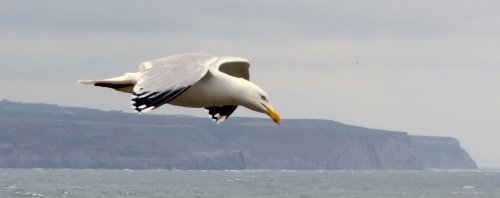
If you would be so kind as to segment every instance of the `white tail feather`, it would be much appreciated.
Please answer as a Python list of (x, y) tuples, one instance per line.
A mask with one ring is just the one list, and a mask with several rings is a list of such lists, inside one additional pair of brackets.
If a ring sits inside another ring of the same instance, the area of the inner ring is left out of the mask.
[(84, 85), (93, 85), (97, 86), (104, 87), (112, 88), (118, 91), (129, 93), (132, 93), (133, 86), (134, 86), (142, 74), (138, 73), (126, 73), (125, 75), (101, 80), (79, 80), (78, 82)]
[(91, 80), (78, 80), (79, 83), (85, 85), (94, 85), (95, 83), (95, 81)]

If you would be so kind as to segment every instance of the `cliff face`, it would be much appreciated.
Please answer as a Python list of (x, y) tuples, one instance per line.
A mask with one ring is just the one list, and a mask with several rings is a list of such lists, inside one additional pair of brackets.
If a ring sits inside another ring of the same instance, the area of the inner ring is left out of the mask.
[(425, 168), (444, 169), (476, 169), (477, 167), (476, 163), (471, 159), (469, 155), (466, 151), (462, 149), (457, 139), (449, 137), (441, 137), (419, 136), (411, 136), (410, 138), (412, 146), (414, 150), (415, 155)]
[(226, 148), (242, 149), (247, 167), (251, 169), (418, 169), (422, 168), (410, 149), (408, 136), (404, 133), (382, 131), (350, 126), (331, 121), (311, 120), (287, 120), (280, 126), (276, 126), (267, 120), (258, 120), (260, 124), (244, 123), (244, 119), (232, 124), (230, 130), (217, 130), (212, 132)]
[[(385, 131), (351, 126), (332, 121), (316, 120), (283, 120), (282, 125), (278, 126), (266, 119), (233, 118), (220, 125), (216, 125), (208, 119), (182, 116), (139, 115), (117, 112), (107, 112), (90, 109), (62, 107), (51, 105), (14, 103), (3, 100), (0, 104), (0, 167), (5, 168), (129, 168), (133, 169), (152, 168), (181, 169), (418, 169), (427, 168), (427, 162), (423, 163), (421, 154), (425, 156), (425, 151), (420, 152), (411, 145), (418, 145), (406, 133)], [(442, 151), (445, 156), (447, 151)]]

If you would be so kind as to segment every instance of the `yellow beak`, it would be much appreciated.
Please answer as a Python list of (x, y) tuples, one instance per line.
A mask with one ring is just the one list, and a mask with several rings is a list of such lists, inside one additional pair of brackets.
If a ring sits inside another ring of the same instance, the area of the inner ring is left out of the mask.
[(276, 124), (280, 124), (281, 120), (281, 119), (278, 113), (273, 110), (272, 108), (265, 106), (266, 110), (266, 112), (272, 119)]

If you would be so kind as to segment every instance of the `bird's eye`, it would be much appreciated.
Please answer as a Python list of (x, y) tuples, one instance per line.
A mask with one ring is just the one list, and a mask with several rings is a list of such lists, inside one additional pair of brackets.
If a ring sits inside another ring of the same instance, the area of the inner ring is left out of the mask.
[(265, 101), (268, 99), (263, 95), (261, 95), (261, 99)]

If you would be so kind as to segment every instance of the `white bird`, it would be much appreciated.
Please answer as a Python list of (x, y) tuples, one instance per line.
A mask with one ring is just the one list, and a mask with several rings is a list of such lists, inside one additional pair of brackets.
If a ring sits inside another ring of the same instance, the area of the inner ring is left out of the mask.
[(144, 113), (168, 103), (172, 105), (207, 109), (213, 120), (217, 123), (221, 123), (232, 114), (239, 105), (255, 111), (267, 114), (275, 123), (280, 124), (280, 117), (270, 104), (268, 95), (258, 86), (249, 81), (249, 61), (240, 57), (222, 57), (192, 53), (190, 54), (179, 54), (144, 62), (139, 65), (139, 72), (131, 73), (126, 73), (122, 76), (101, 80), (79, 80), (81, 84), (112, 88), (120, 92), (132, 93), (131, 103), (135, 111)]

